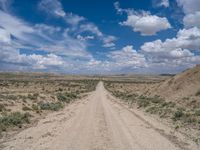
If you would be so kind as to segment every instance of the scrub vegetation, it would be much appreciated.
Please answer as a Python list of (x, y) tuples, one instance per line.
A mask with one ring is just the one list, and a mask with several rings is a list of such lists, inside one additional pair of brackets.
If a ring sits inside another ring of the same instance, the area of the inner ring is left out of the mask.
[(59, 75), (36, 73), (22, 73), (18, 74), (12, 73), (1, 73), (0, 76), (0, 131), (1, 135), (7, 131), (18, 128), (23, 128), (27, 126), (37, 118), (37, 119), (43, 116), (52, 111), (58, 111), (63, 108), (68, 104), (78, 99), (87, 95), (91, 91), (95, 90), (96, 84), (98, 83), (98, 79), (86, 77), (63, 76)]

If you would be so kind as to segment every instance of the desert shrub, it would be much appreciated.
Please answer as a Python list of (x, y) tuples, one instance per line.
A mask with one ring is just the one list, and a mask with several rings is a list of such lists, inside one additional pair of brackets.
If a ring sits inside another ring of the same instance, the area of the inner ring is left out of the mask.
[(27, 97), (23, 95), (18, 95), (19, 98), (23, 100), (25, 100)]
[(9, 100), (17, 100), (17, 96), (15, 95), (0, 95), (0, 98), (6, 100), (4, 99)]
[(8, 94), (7, 99), (16, 100), (17, 98), (17, 96), (13, 95), (9, 95)]
[(198, 90), (195, 95), (196, 96), (200, 96), (200, 90)]
[(77, 94), (75, 93), (70, 93), (66, 92), (64, 93), (58, 93), (57, 95), (57, 99), (60, 101), (68, 103), (72, 100), (77, 98)]
[(37, 93), (33, 93), (35, 94), (28, 94), (28, 98), (32, 100), (36, 100), (38, 98), (39, 94)]
[(38, 105), (34, 104), (32, 104), (32, 109), (36, 111), (40, 110), (39, 109)]
[(90, 92), (95, 90), (96, 88), (96, 86), (98, 82), (98, 80), (83, 80), (85, 81), (80, 81), (84, 83), (85, 87), (85, 92)]
[(168, 108), (160, 108), (160, 113), (159, 111), (160, 118), (169, 117), (171, 115), (172, 111), (172, 109)]
[(40, 104), (39, 102), (39, 106), (41, 110), (50, 110), (57, 111), (62, 108), (63, 108), (63, 104), (59, 102), (54, 103), (50, 103), (46, 102), (48, 103), (41, 102)]
[(0, 104), (0, 112), (2, 112), (6, 110), (5, 106), (2, 104)]
[(200, 109), (198, 110), (196, 110), (195, 113), (196, 116), (200, 116)]
[(70, 102), (70, 100), (62, 93), (58, 93), (57, 95), (57, 99), (60, 101), (65, 102)]
[(1, 131), (5, 131), (7, 128), (15, 126), (19, 126), (23, 124), (24, 123), (30, 123), (30, 120), (29, 119), (31, 115), (28, 113), (23, 113), (25, 114), (18, 112), (14, 112), (8, 115), (5, 115), (1, 117), (0, 118), (0, 129)]
[(178, 120), (185, 115), (184, 114), (184, 113), (182, 109), (178, 109), (178, 110), (174, 112), (173, 118), (174, 120)]
[(1, 94), (0, 95), (0, 100), (3, 100), (5, 96)]
[(60, 87), (59, 86), (58, 91), (62, 91), (64, 90)]
[(31, 108), (27, 106), (23, 106), (22, 109), (24, 111), (30, 111), (31, 109)]
[(145, 99), (147, 98), (143, 95), (141, 95), (137, 98), (141, 99)]
[(150, 99), (152, 103), (160, 103), (164, 102), (163, 99), (162, 100), (159, 96), (155, 96), (152, 98), (148, 98)]
[(146, 112), (148, 112), (152, 114), (156, 114), (159, 110), (159, 108), (155, 106), (151, 106), (153, 107), (149, 107), (147, 110), (146, 108)]
[(139, 107), (148, 107), (146, 106), (150, 105), (150, 103), (148, 99), (142, 97), (138, 99), (137, 103)]
[(184, 97), (181, 99), (185, 100), (189, 100), (191, 98), (189, 97)]
[(136, 94), (126, 94), (125, 98), (128, 100), (135, 101), (135, 100), (137, 96)]
[(161, 105), (163, 107), (173, 107), (171, 108), (175, 107), (176, 104), (173, 102), (168, 102), (164, 101)]
[(66, 97), (68, 97), (72, 99), (73, 99), (77, 98), (77, 94), (75, 93), (66, 93), (68, 92), (64, 93)]

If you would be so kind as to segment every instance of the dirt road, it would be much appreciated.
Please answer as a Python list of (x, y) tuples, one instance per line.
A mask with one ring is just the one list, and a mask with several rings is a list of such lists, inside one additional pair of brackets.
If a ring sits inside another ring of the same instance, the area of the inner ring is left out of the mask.
[(44, 119), (40, 120), (38, 124), (21, 132), (10, 139), (10, 140), (3, 144), (5, 150), (162, 150), (169, 150), (184, 149), (180, 143), (173, 142), (169, 137), (163, 135), (150, 124), (126, 108), (112, 100), (111, 99), (108, 92), (105, 89), (101, 81), (97, 86), (96, 90), (87, 97), (82, 100), (79, 100), (71, 104), (61, 111), (50, 114)]

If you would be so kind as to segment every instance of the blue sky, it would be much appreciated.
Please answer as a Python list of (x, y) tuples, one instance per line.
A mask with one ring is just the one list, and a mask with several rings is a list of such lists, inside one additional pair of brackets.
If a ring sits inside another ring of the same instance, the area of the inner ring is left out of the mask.
[(126, 1), (104, 0), (100, 1), (94, 0), (68, 0), (0, 0), (0, 71), (28, 71), (51, 72), (83, 74), (138, 73), (175, 73), (200, 63), (200, 0), (156, 0)]

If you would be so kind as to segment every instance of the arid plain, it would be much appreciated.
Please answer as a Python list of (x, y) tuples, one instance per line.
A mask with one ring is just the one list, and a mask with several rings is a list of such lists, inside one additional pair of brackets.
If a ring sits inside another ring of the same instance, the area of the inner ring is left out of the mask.
[(1, 73), (0, 78), (1, 82), (0, 89), (0, 111), (1, 149), (70, 149), (74, 150), (87, 149), (150, 149), (199, 149), (200, 125), (200, 99), (199, 94), (200, 86), (200, 66), (195, 67), (176, 75), (118, 75), (96, 76), (70, 76), (54, 74), (34, 73)]

